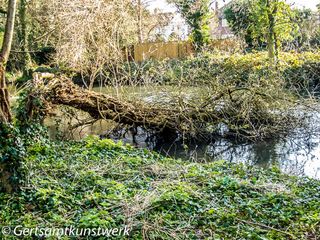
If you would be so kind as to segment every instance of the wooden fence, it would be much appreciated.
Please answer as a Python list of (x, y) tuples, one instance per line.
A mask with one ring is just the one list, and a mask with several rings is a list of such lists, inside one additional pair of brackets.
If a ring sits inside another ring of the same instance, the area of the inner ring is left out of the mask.
[(167, 58), (176, 59), (188, 57), (194, 53), (194, 50), (192, 44), (188, 42), (159, 42), (155, 43), (146, 43), (138, 44), (133, 46), (133, 53), (132, 53), (134, 61), (140, 62), (149, 59), (153, 59), (162, 60)]
[[(195, 53), (193, 46), (190, 42), (184, 42), (159, 42), (145, 43), (137, 44), (126, 49), (126, 54), (128, 59), (132, 61), (141, 62), (145, 60), (151, 59), (162, 60), (167, 58), (174, 59), (179, 59), (189, 57)], [(231, 52), (237, 50), (239, 47), (239, 43), (233, 39), (229, 40), (228, 38), (224, 40), (212, 40), (208, 47), (212, 50), (223, 51)]]

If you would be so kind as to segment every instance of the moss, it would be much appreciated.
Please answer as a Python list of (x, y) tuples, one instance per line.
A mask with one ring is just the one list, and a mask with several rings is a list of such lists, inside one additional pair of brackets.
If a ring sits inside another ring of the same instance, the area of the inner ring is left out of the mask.
[(117, 227), (128, 225), (132, 227), (130, 239), (294, 239), (307, 239), (311, 236), (319, 236), (320, 181), (304, 178), (299, 178), (282, 174), (277, 169), (263, 170), (243, 165), (227, 163), (223, 161), (208, 163), (193, 163), (169, 158), (141, 149), (136, 149), (106, 140), (91, 137), (79, 142), (56, 142), (37, 143), (28, 147), (28, 156), (25, 161), (29, 176), (22, 191), (13, 196), (0, 193), (0, 225), (4, 226), (57, 227), (75, 226), (80, 227)]

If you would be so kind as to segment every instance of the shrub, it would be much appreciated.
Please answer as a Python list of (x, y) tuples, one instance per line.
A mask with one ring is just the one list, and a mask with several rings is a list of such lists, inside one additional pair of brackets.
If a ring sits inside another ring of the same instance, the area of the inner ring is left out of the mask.
[[(205, 85), (209, 82), (218, 81), (233, 83), (240, 85), (244, 85), (251, 80), (258, 80), (261, 78), (273, 78), (274, 68), (270, 69), (267, 53), (263, 52), (257, 52), (246, 54), (235, 54), (230, 56), (215, 54), (207, 54), (182, 60), (171, 60), (167, 59), (162, 61), (150, 60), (138, 64), (133, 62), (126, 64), (113, 75), (110, 73), (108, 78), (105, 84), (110, 84), (115, 82), (125, 84), (170, 84), (201, 85)], [(320, 81), (320, 76), (319, 72), (320, 66), (320, 52), (310, 52), (296, 53), (281, 53), (277, 71), (278, 77), (283, 79), (286, 83), (288, 87), (303, 88), (308, 87), (316, 87)]]

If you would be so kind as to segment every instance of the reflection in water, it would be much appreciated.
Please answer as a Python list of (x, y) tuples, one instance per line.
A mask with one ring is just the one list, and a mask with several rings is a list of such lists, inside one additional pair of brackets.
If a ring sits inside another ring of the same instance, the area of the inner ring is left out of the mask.
[[(131, 133), (126, 133), (121, 140), (125, 143), (129, 143), (138, 147), (144, 147), (159, 152), (164, 155), (194, 161), (205, 162), (223, 159), (230, 162), (239, 162), (264, 168), (268, 168), (276, 165), (284, 172), (294, 175), (303, 176), (308, 176), (314, 178), (320, 178), (320, 138), (315, 134), (298, 131), (285, 138), (277, 140), (272, 140), (254, 143), (248, 142), (237, 142), (224, 139), (218, 138), (210, 142), (190, 142), (186, 143), (178, 139), (152, 138), (139, 128), (134, 141)], [(120, 140), (116, 136), (111, 136), (114, 140)]]
[[(192, 161), (205, 162), (223, 159), (230, 162), (240, 162), (251, 165), (255, 165), (264, 168), (268, 168), (274, 165), (279, 166), (282, 171), (293, 175), (306, 176), (320, 179), (320, 137), (317, 135), (320, 124), (316, 123), (320, 118), (315, 115), (311, 122), (309, 131), (297, 129), (296, 132), (285, 138), (254, 143), (248, 142), (238, 142), (216, 137), (212, 142), (184, 142), (179, 139), (167, 137), (169, 136), (156, 137), (152, 136), (139, 128), (133, 139), (132, 132), (122, 132), (122, 134), (110, 135), (108, 131), (115, 125), (106, 121), (99, 121), (92, 125), (70, 131), (66, 128), (64, 133), (68, 132), (69, 138), (78, 139), (90, 134), (107, 136), (115, 140), (119, 140), (137, 147), (146, 148), (159, 152), (166, 156), (180, 158)], [(55, 125), (49, 124), (50, 120), (47, 124), (51, 130), (51, 137), (57, 132)], [(68, 121), (64, 119), (62, 126), (66, 126)]]

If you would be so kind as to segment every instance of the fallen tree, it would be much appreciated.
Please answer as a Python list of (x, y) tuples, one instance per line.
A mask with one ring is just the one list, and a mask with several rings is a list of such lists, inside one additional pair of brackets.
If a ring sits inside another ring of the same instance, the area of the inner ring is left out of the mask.
[[(218, 127), (222, 124), (228, 128), (228, 134), (235, 135), (238, 137), (245, 137), (253, 140), (271, 137), (275, 134), (283, 133), (297, 125), (299, 121), (290, 113), (289, 109), (295, 106), (296, 102), (287, 97), (277, 95), (276, 97), (273, 92), (264, 91), (258, 88), (250, 87), (242, 87), (226, 86), (214, 92), (208, 97), (201, 102), (196, 103), (190, 103), (183, 101), (176, 101), (176, 105), (162, 106), (150, 104), (141, 101), (135, 102), (127, 102), (110, 95), (87, 90), (76, 85), (69, 79), (63, 76), (54, 76), (50, 74), (35, 74), (28, 96), (26, 107), (27, 111), (27, 118), (31, 119), (38, 115), (45, 116), (53, 109), (54, 105), (60, 105), (69, 106), (89, 113), (92, 118), (97, 120), (102, 119), (112, 120), (117, 123), (131, 127), (141, 127), (147, 130), (152, 130), (158, 132), (168, 132), (199, 137), (211, 134), (215, 131), (219, 131)], [(35, 103), (41, 102), (41, 105)]]
[(105, 94), (87, 90), (76, 85), (69, 79), (62, 76), (58, 77), (54, 77), (50, 74), (35, 74), (31, 89), (33, 89), (29, 94), (29, 99), (27, 105), (27, 110), (29, 118), (33, 118), (34, 112), (40, 110), (34, 104), (34, 99), (39, 98), (43, 104), (41, 111), (46, 115), (52, 109), (52, 105), (63, 105), (72, 107), (89, 113), (92, 118), (97, 119), (105, 119), (112, 120), (118, 123), (127, 125), (160, 131), (165, 130), (181, 131), (186, 130), (188, 124), (193, 119), (193, 126), (198, 120), (211, 122), (220, 119), (215, 113), (204, 108), (200, 109), (180, 105), (180, 108), (173, 109), (164, 107), (160, 108), (140, 103), (136, 103), (124, 102), (112, 96)]

